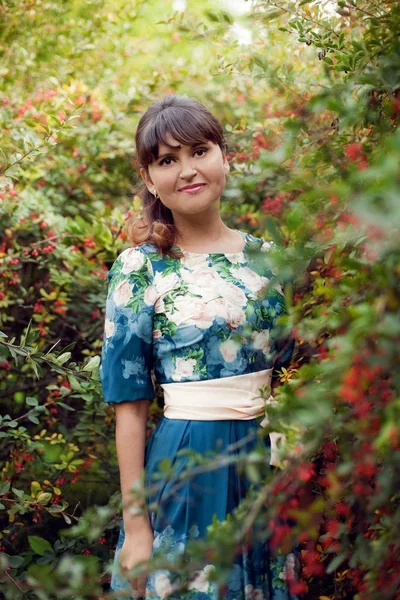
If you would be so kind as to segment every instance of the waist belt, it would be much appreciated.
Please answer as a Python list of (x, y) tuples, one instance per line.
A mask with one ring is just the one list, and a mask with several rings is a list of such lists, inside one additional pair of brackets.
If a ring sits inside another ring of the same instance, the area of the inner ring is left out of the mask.
[[(164, 392), (164, 416), (168, 419), (197, 420), (209, 421), (216, 420), (248, 420), (264, 416), (261, 426), (265, 426), (268, 422), (265, 412), (265, 406), (276, 402), (271, 394), (266, 401), (260, 394), (260, 388), (270, 385), (273, 368), (253, 373), (223, 378), (190, 382), (160, 384)], [(278, 449), (277, 442), (284, 434), (270, 432), (271, 444), (271, 457), (270, 464), (279, 466)]]
[(164, 391), (164, 417), (171, 419), (208, 420), (247, 420), (256, 418), (265, 414), (265, 400), (260, 395), (260, 388), (267, 385), (269, 386), (271, 381), (272, 369), (268, 369), (259, 372), (223, 378), (191, 382), (160, 384)]

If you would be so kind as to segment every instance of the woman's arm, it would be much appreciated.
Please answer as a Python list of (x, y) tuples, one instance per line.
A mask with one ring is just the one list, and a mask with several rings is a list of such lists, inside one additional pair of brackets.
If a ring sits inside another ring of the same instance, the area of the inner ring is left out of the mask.
[(133, 500), (131, 492), (133, 484), (141, 477), (144, 467), (145, 440), (149, 401), (147, 400), (141, 400), (133, 402), (124, 402), (115, 405), (116, 423), (116, 445), (120, 474), (122, 500), (124, 505), (123, 512), (125, 533), (134, 532), (148, 525), (149, 523), (147, 514), (137, 515), (132, 515), (129, 509), (133, 504)]
[[(124, 571), (128, 571), (141, 562), (151, 559), (153, 539), (153, 533), (147, 511), (137, 515), (131, 515), (130, 508), (136, 504), (131, 492), (134, 483), (141, 478), (144, 466), (146, 427), (149, 404), (149, 400), (140, 400), (133, 402), (124, 402), (115, 405), (116, 421), (116, 444), (120, 475), (125, 535), (125, 539), (119, 557), (119, 563)], [(145, 576), (131, 580), (132, 586), (140, 595), (144, 595), (146, 580)]]

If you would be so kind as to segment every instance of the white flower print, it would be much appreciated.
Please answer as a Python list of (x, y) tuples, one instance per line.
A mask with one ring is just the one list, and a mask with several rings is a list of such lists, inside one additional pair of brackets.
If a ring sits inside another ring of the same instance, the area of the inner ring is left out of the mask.
[(212, 326), (214, 315), (210, 310), (209, 306), (200, 298), (190, 298), (183, 296), (178, 296), (174, 303), (174, 312), (168, 315), (169, 320), (173, 322), (178, 326), (182, 324), (196, 325), (199, 329), (206, 329)]
[(189, 292), (195, 295), (201, 296), (205, 301), (209, 301), (219, 296), (219, 287), (224, 284), (224, 282), (217, 271), (211, 268), (207, 267), (204, 268), (198, 268), (192, 271), (184, 270), (181, 272), (182, 278), (188, 285)]
[(163, 274), (157, 271), (154, 277), (154, 283), (158, 295), (161, 296), (172, 290), (179, 280), (177, 273), (171, 273), (167, 275), (163, 276)]
[(165, 312), (165, 304), (162, 298), (157, 298), (157, 299), (154, 305), (154, 309), (156, 314), (159, 314)]
[(137, 271), (141, 269), (144, 264), (145, 260), (144, 254), (135, 248), (129, 248), (122, 252), (120, 256), (123, 265), (121, 269), (123, 274), (128, 274), (133, 271)]
[(112, 321), (106, 318), (105, 321), (105, 333), (107, 339), (113, 335), (114, 335), (115, 329), (115, 323)]
[(254, 349), (262, 350), (264, 354), (268, 354), (270, 350), (270, 346), (269, 339), (270, 335), (268, 329), (259, 332), (255, 331), (252, 333), (252, 345)]
[(212, 565), (206, 565), (203, 570), (196, 571), (193, 579), (188, 586), (188, 590), (196, 590), (200, 592), (206, 593), (210, 585), (208, 579), (209, 573), (216, 568)]
[(246, 258), (243, 251), (239, 253), (225, 254), (227, 260), (233, 264), (242, 264), (246, 262)]
[(215, 318), (222, 318), (227, 320), (228, 316), (228, 311), (229, 305), (224, 298), (216, 298), (209, 302), (208, 305), (209, 311), (213, 314)]
[(220, 294), (227, 302), (241, 307), (246, 306), (247, 302), (246, 296), (243, 290), (237, 286), (232, 283), (223, 280), (220, 288), (219, 289)]
[(226, 322), (228, 326), (229, 326), (233, 329), (237, 328), (245, 323), (246, 314), (244, 310), (232, 304), (228, 304), (228, 313)]
[(223, 357), (225, 362), (232, 362), (236, 359), (237, 355), (240, 345), (236, 342), (234, 340), (228, 339), (220, 345), (220, 351)]
[(184, 256), (181, 260), (181, 265), (188, 268), (192, 270), (198, 268), (208, 268), (208, 255), (202, 254), (194, 254), (184, 252)]
[(245, 588), (245, 599), (248, 600), (265, 600), (264, 592), (260, 589), (254, 589), (252, 585), (248, 584)]
[(295, 554), (291, 553), (286, 556), (284, 567), (282, 571), (279, 575), (279, 578), (283, 579), (285, 581), (294, 580), (295, 576), (296, 560)]
[(155, 286), (151, 285), (146, 288), (144, 295), (144, 302), (148, 305), (154, 305), (157, 299), (157, 291)]
[(129, 301), (132, 297), (132, 285), (126, 280), (120, 282), (114, 291), (113, 295), (113, 299), (116, 306), (125, 306)]
[(154, 584), (156, 593), (159, 597), (163, 599), (168, 597), (172, 593), (172, 588), (171, 584), (167, 575), (162, 573), (156, 575)]
[(191, 377), (193, 374), (194, 368), (196, 365), (196, 360), (192, 358), (186, 359), (180, 358), (176, 358), (176, 366), (175, 370), (172, 375), (172, 379), (175, 381), (180, 381), (184, 378)]
[(256, 292), (260, 292), (268, 283), (268, 278), (260, 276), (248, 267), (241, 267), (237, 268), (231, 268), (230, 270), (232, 275), (236, 278), (242, 281), (246, 287), (252, 291)]

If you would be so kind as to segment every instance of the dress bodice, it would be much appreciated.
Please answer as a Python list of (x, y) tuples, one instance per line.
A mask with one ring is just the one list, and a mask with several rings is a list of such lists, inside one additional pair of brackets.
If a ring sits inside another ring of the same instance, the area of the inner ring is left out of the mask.
[(152, 373), (160, 384), (215, 379), (256, 372), (275, 366), (280, 351), (280, 361), (290, 358), (292, 345), (287, 346), (283, 354), (279, 340), (277, 319), (288, 310), (281, 284), (272, 270), (267, 256), (272, 244), (241, 231), (244, 240), (244, 250), (234, 254), (218, 253), (202, 254), (183, 251), (183, 258), (162, 257), (155, 246), (149, 244), (125, 249), (116, 259), (109, 273), (102, 359), (100, 370), (105, 401), (112, 402), (149, 398), (154, 396)]

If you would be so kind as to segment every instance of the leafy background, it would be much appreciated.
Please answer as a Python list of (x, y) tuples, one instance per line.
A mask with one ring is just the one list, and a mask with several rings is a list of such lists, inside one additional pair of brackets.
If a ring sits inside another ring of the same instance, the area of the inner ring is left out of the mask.
[[(246, 2), (79, 0), (13, 0), (1, 2), (0, 127), (2, 132), (0, 174), (0, 396), (3, 408), (0, 423), (1, 472), (0, 539), (1, 594), (7, 599), (104, 598), (108, 595), (109, 565), (118, 530), (119, 510), (118, 473), (113, 437), (114, 411), (102, 401), (98, 370), (102, 339), (107, 270), (126, 244), (125, 221), (139, 207), (133, 141), (137, 121), (151, 101), (169, 92), (198, 97), (222, 120), (228, 139), (231, 174), (222, 205), (226, 224), (277, 241), (276, 265), (294, 284), (288, 295), (291, 313), (285, 325), (297, 344), (291, 367), (281, 372), (277, 406), (271, 413), (271, 430), (286, 432), (291, 460), (263, 486), (256, 508), (244, 505), (237, 527), (227, 522), (214, 526), (204, 547), (215, 559), (229, 557), (246, 526), (258, 520), (278, 551), (301, 544), (302, 580), (289, 583), (293, 592), (314, 600), (399, 598), (400, 549), (399, 322), (400, 136), (398, 126), (400, 107), (400, 8), (388, 0)], [(151, 405), (148, 434), (162, 414), (158, 399)], [(259, 475), (255, 456), (242, 466), (255, 481)], [(204, 561), (204, 548), (193, 548), (193, 563)]]

